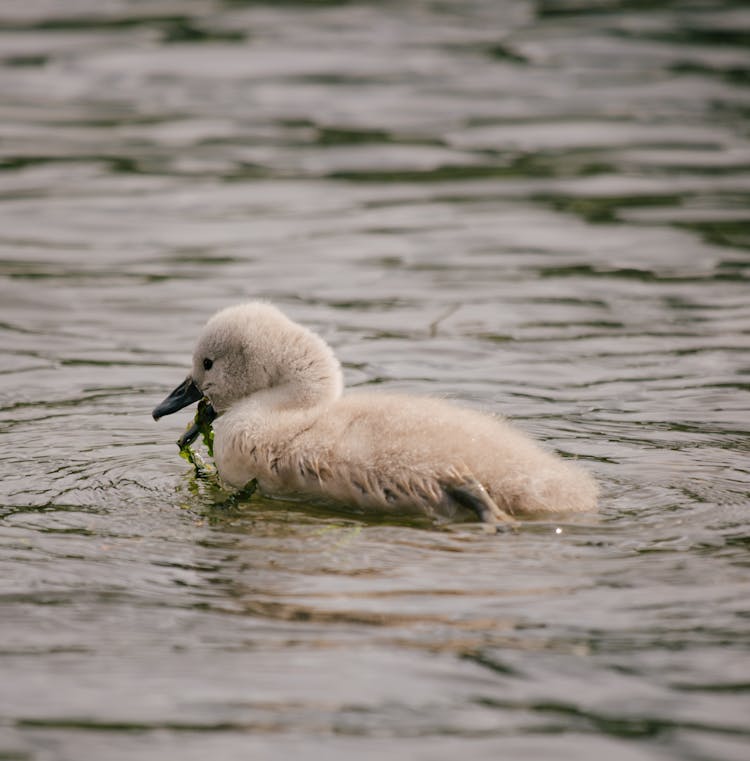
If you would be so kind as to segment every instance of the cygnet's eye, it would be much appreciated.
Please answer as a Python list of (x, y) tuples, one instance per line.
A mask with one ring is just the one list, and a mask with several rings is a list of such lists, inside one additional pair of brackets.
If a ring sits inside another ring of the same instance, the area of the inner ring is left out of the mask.
[(209, 358), (204, 358), (203, 363), (203, 368), (207, 371), (211, 369), (213, 365), (213, 361)]

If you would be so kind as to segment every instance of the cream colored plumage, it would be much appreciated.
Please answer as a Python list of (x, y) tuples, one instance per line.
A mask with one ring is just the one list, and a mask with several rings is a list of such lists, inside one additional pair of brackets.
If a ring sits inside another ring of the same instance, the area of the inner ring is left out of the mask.
[[(220, 478), (232, 487), (242, 487), (255, 477), (262, 492), (274, 495), (304, 495), (381, 511), (422, 511), (430, 516), (465, 517), (468, 511), (491, 523), (509, 520), (510, 516), (555, 514), (596, 509), (596, 484), (586, 472), (548, 452), (505, 421), (437, 399), (379, 392), (343, 392), (340, 366), (329, 346), (316, 334), (295, 323), (270, 304), (253, 302), (225, 309), (210, 319), (196, 345), (192, 372), (193, 394), (182, 406), (204, 394), (216, 409), (214, 454)], [(155, 418), (180, 407), (164, 407), (166, 401), (154, 411)]]

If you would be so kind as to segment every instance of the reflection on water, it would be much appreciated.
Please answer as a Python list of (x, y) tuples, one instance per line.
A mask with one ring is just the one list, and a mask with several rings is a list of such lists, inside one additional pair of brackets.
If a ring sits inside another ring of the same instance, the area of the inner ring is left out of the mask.
[[(359, 758), (497, 757), (744, 760), (748, 754), (749, 401), (750, 11), (740, 0), (655, 3), (563, 0), (379, 3), (120, 0), (107, 4), (7, 1), (0, 10), (0, 397), (3, 458), (0, 462), (0, 758), (25, 759)], [(601, 515), (558, 524), (526, 523), (515, 535), (488, 536), (477, 526), (434, 527), (257, 498), (232, 504), (212, 482), (193, 478), (175, 452), (180, 421), (153, 426), (148, 412), (186, 366), (194, 335), (214, 309), (247, 297), (267, 297), (327, 337), (344, 361), (348, 383), (452, 396), (509, 416), (560, 453), (586, 461), (605, 489)]]

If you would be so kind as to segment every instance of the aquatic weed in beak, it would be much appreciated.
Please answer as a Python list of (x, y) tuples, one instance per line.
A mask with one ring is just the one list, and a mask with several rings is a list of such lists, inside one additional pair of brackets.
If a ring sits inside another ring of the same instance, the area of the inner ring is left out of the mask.
[(177, 442), (179, 449), (180, 456), (189, 462), (196, 468), (196, 473), (207, 467), (200, 457), (192, 450), (191, 445), (200, 435), (209, 455), (213, 458), (213, 450), (214, 432), (211, 423), (216, 419), (217, 414), (211, 404), (206, 398), (201, 398), (194, 419), (181, 438)]
[(209, 455), (213, 457), (213, 447), (214, 433), (212, 427), (212, 422), (216, 419), (217, 414), (209, 401), (205, 397), (200, 400), (193, 422), (188, 428), (181, 438), (177, 442), (181, 451), (189, 446), (201, 435)]
[(216, 411), (190, 375), (166, 397), (152, 412), (153, 418), (157, 420), (164, 416), (178, 411), (197, 401), (199, 402), (194, 419), (177, 443), (180, 451), (180, 455), (194, 466), (197, 472), (207, 469), (204, 462), (192, 450), (190, 446), (200, 435), (208, 451), (209, 456), (213, 458), (213, 441), (214, 435), (211, 423), (218, 417)]

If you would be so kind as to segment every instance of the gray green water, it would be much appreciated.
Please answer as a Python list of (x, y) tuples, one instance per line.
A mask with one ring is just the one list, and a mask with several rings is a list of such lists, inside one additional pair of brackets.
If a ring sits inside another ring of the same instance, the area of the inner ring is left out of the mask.
[[(266, 759), (745, 759), (750, 757), (750, 13), (746, 2), (541, 1), (251, 2), (208, 0), (2, 0), (0, 21), (0, 759), (18, 761)], [(524, 525), (516, 535), (488, 536), (472, 525), (442, 529), (255, 499), (232, 507), (212, 484), (194, 479), (173, 444), (190, 414), (153, 423), (149, 411), (185, 374), (194, 336), (213, 310), (249, 297), (267, 297), (326, 337), (344, 361), (348, 383), (450, 396), (511, 417), (551, 448), (581, 459), (600, 479), (604, 494), (599, 517)]]

